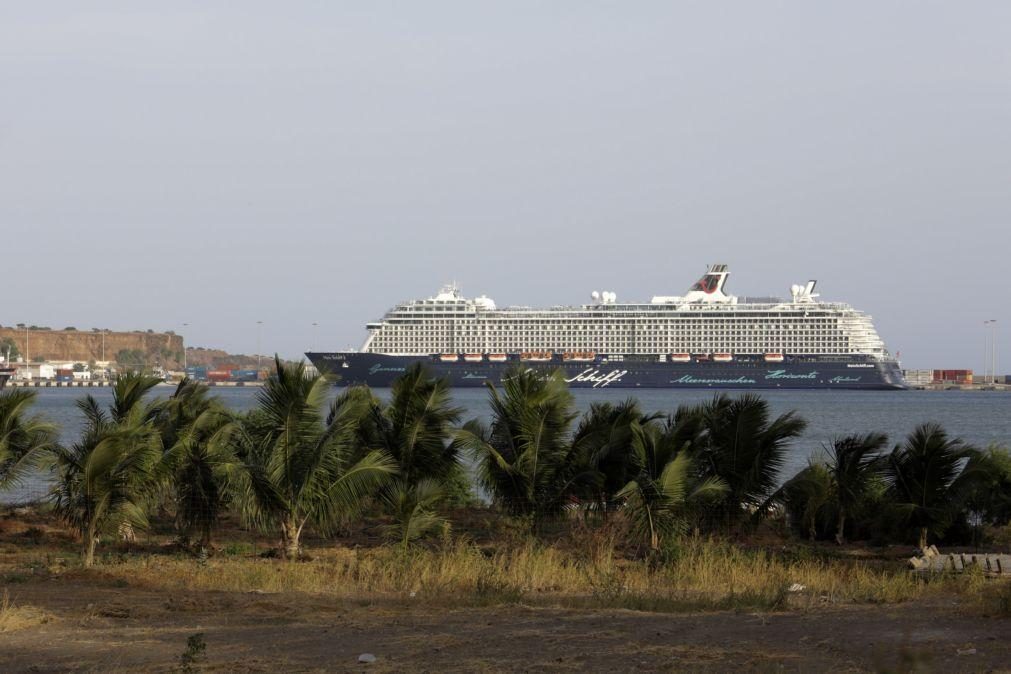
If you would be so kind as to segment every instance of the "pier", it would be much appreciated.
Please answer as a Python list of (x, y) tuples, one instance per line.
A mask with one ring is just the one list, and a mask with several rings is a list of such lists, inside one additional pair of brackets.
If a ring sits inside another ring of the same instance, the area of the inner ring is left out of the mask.
[[(74, 381), (34, 380), (30, 381), (20, 380), (9, 380), (5, 386), (17, 388), (95, 388), (110, 387), (114, 385), (114, 380)], [(261, 387), (263, 382), (211, 382), (202, 382), (211, 387)], [(174, 387), (180, 382), (176, 381), (167, 381), (160, 384)]]
[(9, 380), (6, 385), (9, 387), (32, 388), (79, 388), (108, 387), (113, 386), (113, 380), (77, 381), (32, 380)]

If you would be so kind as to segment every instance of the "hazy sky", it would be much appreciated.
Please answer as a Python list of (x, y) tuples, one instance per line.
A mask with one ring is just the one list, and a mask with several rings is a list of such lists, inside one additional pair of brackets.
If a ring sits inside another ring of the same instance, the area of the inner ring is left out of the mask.
[(313, 345), (332, 348), (361, 344), (365, 326), (398, 300), (430, 294), (454, 278), (468, 295), (489, 294), (501, 305), (582, 303), (595, 288), (617, 291), (619, 300), (682, 293), (711, 261), (731, 264), (730, 290), (739, 294), (786, 294), (790, 284), (817, 277), (823, 298), (845, 300), (874, 315), (880, 334), (908, 367), (983, 367), (984, 319), (998, 319), (1011, 344), (1011, 3), (1005, 2), (478, 2), (0, 2), (0, 230), (3, 256), (0, 324), (184, 330), (190, 344), (255, 351), (257, 319), (263, 321), (263, 350), (294, 356)]

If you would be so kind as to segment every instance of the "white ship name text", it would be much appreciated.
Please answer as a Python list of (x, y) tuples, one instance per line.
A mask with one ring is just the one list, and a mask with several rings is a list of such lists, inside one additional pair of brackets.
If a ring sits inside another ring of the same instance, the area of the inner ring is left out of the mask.
[(765, 379), (816, 379), (818, 372), (814, 371), (805, 374), (793, 373), (789, 373), (785, 370), (771, 370), (765, 377)]
[(601, 387), (605, 387), (614, 382), (620, 381), (623, 376), (629, 371), (625, 370), (613, 370), (605, 374), (594, 368), (589, 368), (571, 378), (566, 378), (566, 383), (593, 383), (594, 388)]

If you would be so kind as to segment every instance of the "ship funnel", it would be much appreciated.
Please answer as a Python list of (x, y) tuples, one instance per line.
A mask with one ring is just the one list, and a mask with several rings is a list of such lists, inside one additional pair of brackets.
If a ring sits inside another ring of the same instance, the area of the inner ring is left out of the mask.
[(714, 264), (709, 267), (707, 273), (691, 287), (690, 291), (695, 292), (700, 292), (711, 295), (714, 294), (722, 294), (723, 287), (729, 274), (728, 266), (724, 264)]
[(795, 303), (806, 303), (813, 302), (819, 295), (813, 292), (817, 282), (816, 280), (809, 280), (805, 286), (795, 285), (791, 286), (791, 294)]
[(710, 265), (705, 275), (694, 284), (684, 298), (688, 303), (735, 303), (737, 299), (725, 293), (724, 287), (730, 272), (727, 265), (723, 264)]

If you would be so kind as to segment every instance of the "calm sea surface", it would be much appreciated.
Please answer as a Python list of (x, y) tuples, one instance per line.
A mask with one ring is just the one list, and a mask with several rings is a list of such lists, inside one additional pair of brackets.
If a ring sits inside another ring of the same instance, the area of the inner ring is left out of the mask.
[[(795, 409), (809, 424), (804, 436), (794, 443), (783, 476), (788, 477), (804, 466), (811, 455), (820, 455), (822, 444), (838, 436), (858, 432), (879, 431), (888, 433), (895, 442), (921, 422), (932, 421), (940, 423), (952, 434), (980, 446), (992, 443), (1011, 445), (1011, 392), (915, 391), (807, 391), (761, 391), (776, 415)], [(74, 404), (88, 392), (106, 405), (111, 399), (111, 390), (104, 388), (85, 389), (53, 388), (39, 389), (35, 411), (59, 426), (62, 440), (70, 443), (81, 430), (82, 417)], [(671, 411), (681, 404), (694, 403), (711, 398), (712, 392), (700, 390), (573, 390), (578, 409), (586, 410), (592, 402), (607, 401), (617, 402), (631, 396), (638, 398), (644, 410)], [(466, 410), (465, 419), (476, 417), (488, 418), (487, 391), (479, 389), (455, 389), (454, 401)], [(243, 411), (254, 407), (257, 388), (221, 388), (214, 389), (215, 394), (234, 410)], [(43, 496), (47, 487), (43, 480), (35, 479), (6, 494), (0, 494), (0, 501), (22, 501)], [(169, 396), (175, 388), (166, 386), (155, 389), (156, 395)], [(387, 397), (388, 390), (377, 389), (378, 396)]]

